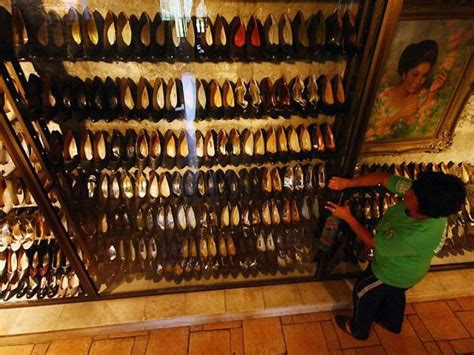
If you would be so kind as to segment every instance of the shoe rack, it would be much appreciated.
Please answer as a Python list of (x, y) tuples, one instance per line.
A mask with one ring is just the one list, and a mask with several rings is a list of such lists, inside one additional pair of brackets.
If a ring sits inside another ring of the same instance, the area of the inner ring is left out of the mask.
[[(27, 163), (13, 126), (4, 118), (10, 137), (7, 144), (13, 144), (27, 174), (46, 210), (63, 249), (88, 296), (119, 297), (130, 293), (141, 294), (312, 280), (322, 278), (320, 269), (330, 256), (319, 247), (319, 237), (326, 215), (322, 206), (329, 197), (334, 198), (326, 189), (326, 176), (348, 170), (356, 162), (349, 151), (357, 124), (350, 119), (361, 98), (352, 91), (362, 87), (379, 27), (384, 15), (384, 6), (367, 2), (236, 2), (196, 1), (180, 15), (146, 0), (138, 9), (131, 4), (106, 5), (91, 0), (86, 7), (79, 3), (68, 8), (46, 6), (31, 13), (16, 6), (0, 10), (0, 16), (12, 27), (2, 44), (6, 48), (1, 71), (2, 83), (25, 138), (39, 158), (36, 166)], [(61, 205), (63, 224), (55, 205)]]
[[(377, 164), (363, 164), (356, 167), (354, 176), (375, 172), (384, 172), (401, 176), (414, 180), (422, 172), (428, 171), (441, 172), (458, 176), (466, 185), (468, 193), (463, 208), (456, 214), (448, 218), (448, 224), (443, 247), (432, 260), (431, 270), (440, 270), (466, 268), (471, 268), (474, 264), (474, 209), (472, 208), (474, 200), (474, 167), (468, 162), (428, 163), (406, 162), (400, 164), (385, 165)], [(355, 189), (346, 196), (352, 206), (354, 215), (365, 224), (369, 230), (374, 230), (387, 209), (400, 201), (400, 197), (396, 194), (391, 193), (383, 188), (361, 188)], [(337, 253), (337, 257), (343, 262), (354, 266), (365, 265), (370, 261), (373, 255), (373, 251), (362, 244), (351, 232), (343, 238), (344, 242)], [(333, 271), (337, 273), (338, 269)]]

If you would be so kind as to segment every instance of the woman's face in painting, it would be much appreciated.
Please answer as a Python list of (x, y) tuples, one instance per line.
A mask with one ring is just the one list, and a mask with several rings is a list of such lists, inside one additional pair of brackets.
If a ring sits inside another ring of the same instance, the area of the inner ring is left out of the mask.
[(424, 62), (409, 70), (404, 74), (402, 78), (403, 82), (402, 84), (404, 88), (409, 94), (413, 94), (417, 93), (425, 82), (429, 73), (431, 69), (431, 64), (427, 62)]

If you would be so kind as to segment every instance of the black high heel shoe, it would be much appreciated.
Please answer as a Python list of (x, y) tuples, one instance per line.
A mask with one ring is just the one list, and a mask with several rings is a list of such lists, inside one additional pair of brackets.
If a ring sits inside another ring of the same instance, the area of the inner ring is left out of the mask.
[(213, 25), (209, 17), (202, 18), (200, 17), (193, 17), (194, 27), (195, 25), (196, 43), (196, 59), (199, 61), (206, 61), (212, 59), (213, 54), (214, 36)]
[(150, 117), (151, 109), (152, 104), (151, 104), (153, 92), (153, 88), (147, 79), (141, 77), (138, 84), (137, 91), (137, 116), (136, 114), (138, 120), (148, 119)]
[(265, 42), (264, 46), (265, 50), (265, 57), (270, 60), (275, 60), (279, 59), (280, 55), (279, 51), (280, 43), (278, 24), (273, 14), (270, 14), (266, 19), (264, 25), (264, 36)]
[(188, 21), (186, 28), (185, 35), (181, 37), (179, 49), (178, 47), (177, 52), (177, 56), (181, 61), (188, 62), (193, 61), (195, 57), (196, 35), (194, 25), (192, 21)]
[(295, 56), (300, 59), (307, 59), (309, 51), (309, 41), (307, 28), (303, 13), (300, 11), (298, 11), (293, 20), (292, 25), (293, 38), (294, 40)]
[(229, 56), (231, 60), (236, 61), (245, 59), (246, 53), (246, 33), (245, 26), (240, 16), (235, 16), (230, 24), (230, 51)]
[(135, 150), (136, 151), (138, 168), (139, 170), (143, 170), (148, 165), (150, 153), (150, 141), (147, 133), (146, 130), (142, 129), (139, 133), (137, 137), (136, 145)]
[(100, 52), (103, 47), (104, 42), (103, 37), (103, 28), (104, 20), (101, 14), (97, 11), (92, 12), (86, 7), (83, 12), (83, 15), (81, 19), (82, 23), (81, 27), (82, 31), (83, 46), (84, 56), (85, 59), (100, 59)]
[(242, 157), (242, 147), (241, 138), (239, 133), (236, 129), (232, 129), (230, 132), (229, 136), (230, 148), (231, 146), (230, 153), (230, 163), (234, 165), (234, 166), (238, 166), (240, 164)]
[(340, 10), (336, 9), (326, 20), (326, 47), (333, 55), (337, 57), (341, 55), (342, 53), (344, 43), (343, 42), (343, 27), (342, 16)]
[(66, 34), (65, 27), (62, 19), (55, 11), (51, 10), (48, 12), (49, 24), (49, 34), (48, 32), (50, 48), (49, 51), (51, 56), (57, 59), (61, 59), (65, 58), (67, 53)]
[(174, 62), (177, 58), (177, 51), (180, 45), (180, 37), (178, 32), (178, 28), (176, 20), (172, 19), (165, 22), (166, 25), (165, 30), (166, 42), (165, 40), (166, 46), (165, 57), (167, 61)]
[(174, 131), (169, 130), (165, 133), (164, 139), (163, 160), (163, 164), (167, 169), (171, 169), (176, 165), (177, 147), (176, 137), (173, 132)]
[(265, 148), (265, 132), (262, 128), (255, 133), (254, 138), (254, 159), (257, 164), (261, 164), (264, 160), (264, 157), (266, 153)]
[(334, 95), (331, 83), (326, 75), (321, 75), (317, 81), (319, 98), (320, 98), (318, 107), (319, 106), (320, 110), (328, 114), (333, 114), (334, 110), (335, 101), (334, 99)]
[(136, 117), (137, 107), (137, 88), (134, 82), (129, 78), (122, 78), (120, 81), (120, 101), (121, 105), (122, 117), (126, 120), (128, 120)]
[(207, 87), (208, 85), (206, 81), (200, 79), (196, 79), (196, 97), (195, 101), (196, 105), (195, 112), (195, 117), (198, 119), (202, 119), (206, 118), (208, 114), (209, 104), (207, 97), (207, 94), (209, 91)]
[(157, 122), (166, 115), (166, 99), (167, 89), (165, 80), (162, 78), (156, 78), (156, 79), (153, 85), (152, 98), (151, 100), (152, 104), (152, 111), (151, 116), (153, 121)]
[(247, 59), (251, 61), (260, 60), (263, 56), (262, 50), (264, 45), (264, 34), (263, 27), (259, 19), (258, 19), (252, 15), (249, 20), (247, 25), (246, 40), (246, 49)]
[(226, 118), (232, 118), (234, 117), (236, 112), (236, 108), (234, 92), (234, 87), (233, 83), (226, 79), (222, 87), (223, 110), (223, 116)]
[(120, 12), (117, 18), (116, 26), (117, 32), (116, 55), (119, 60), (127, 60), (132, 56), (133, 52), (133, 42), (132, 44), (133, 34), (132, 24), (129, 18), (124, 12)]
[(208, 86), (208, 93), (207, 97), (209, 98), (209, 115), (214, 118), (218, 119), (222, 117), (223, 111), (223, 102), (221, 88), (216, 80), (211, 80)]
[(222, 61), (228, 59), (229, 49), (229, 27), (225, 18), (218, 14), (214, 23), (214, 51), (215, 51), (213, 59), (217, 61)]
[(30, 56), (35, 57), (41, 57), (45, 55), (45, 52), (48, 57), (52, 57), (50, 50), (49, 33), (49, 29), (50, 25), (48, 16), (44, 10), (39, 10), (31, 16), (25, 16), (26, 28), (28, 32), (29, 40), (29, 52)]
[(146, 12), (142, 12), (141, 16), (137, 22), (134, 41), (136, 41), (134, 45), (134, 57), (138, 60), (147, 60), (150, 56), (150, 52), (152, 40), (152, 31), (151, 33), (152, 26), (152, 22), (150, 18)]
[(305, 80), (305, 90), (306, 94), (305, 96), (307, 100), (307, 113), (313, 117), (317, 117), (319, 112), (320, 102), (319, 90), (318, 83), (316, 75), (313, 74), (308, 76)]
[(192, 162), (192, 166), (195, 167), (199, 167), (203, 165), (204, 164), (205, 150), (204, 136), (199, 129), (195, 131), (194, 144), (195, 142), (194, 147), (192, 147), (193, 152), (192, 156), (196, 158)]
[(111, 77), (107, 77), (104, 84), (104, 88), (105, 104), (106, 102), (104, 115), (106, 120), (109, 121), (114, 119), (119, 118), (120, 110), (120, 94), (119, 89), (115, 81)]
[(282, 77), (276, 81), (273, 86), (273, 96), (275, 100), (276, 104), (276, 114), (284, 117), (289, 118), (292, 112), (291, 107), (291, 99), (289, 87), (287, 82), (284, 77)]
[(178, 168), (182, 168), (187, 165), (188, 165), (189, 156), (190, 152), (188, 144), (189, 140), (185, 131), (184, 130), (180, 130), (180, 131), (177, 138), (177, 148), (176, 161), (176, 165)]
[(160, 12), (157, 12), (155, 16), (151, 25), (151, 36), (150, 51), (149, 51), (151, 59), (165, 59), (166, 43), (165, 23)]
[(166, 86), (166, 100), (165, 105), (167, 113), (167, 120), (171, 121), (175, 119), (183, 117), (185, 107), (183, 87), (180, 79), (170, 78)]
[(274, 93), (273, 84), (269, 77), (266, 77), (261, 80), (260, 85), (260, 89), (262, 94), (262, 98), (263, 114), (268, 115), (274, 118), (277, 118), (276, 101)]
[(116, 15), (111, 11), (109, 10), (106, 15), (102, 28), (103, 48), (102, 46), (101, 56), (102, 60), (107, 61), (112, 61), (114, 56), (116, 52), (117, 36), (117, 24), (116, 26), (117, 19)]
[(277, 137), (275, 129), (272, 127), (270, 127), (266, 130), (265, 135), (265, 151), (269, 161), (274, 163), (277, 159)]
[(137, 137), (136, 132), (132, 129), (127, 129), (125, 133), (125, 137), (124, 148), (125, 154), (122, 158), (122, 167), (124, 170), (128, 170), (133, 166), (135, 165), (136, 159), (136, 145)]
[(125, 157), (125, 149), (124, 138), (122, 134), (118, 130), (114, 130), (112, 134), (110, 145), (109, 162), (110, 169), (115, 172), (121, 165), (122, 161), (122, 157)]
[(28, 102), (28, 108), (33, 117), (37, 118), (41, 115), (43, 106), (42, 102), (43, 82), (40, 77), (34, 74), (30, 74), (27, 85), (26, 90), (26, 95)]
[(326, 41), (326, 29), (325, 20), (323, 12), (320, 9), (316, 14), (312, 15), (308, 20), (308, 33), (309, 41), (310, 55), (312, 59), (318, 60), (322, 59), (322, 51), (324, 50)]
[(285, 14), (281, 16), (279, 23), (279, 39), (281, 55), (283, 60), (289, 60), (293, 59), (294, 51), (294, 37), (292, 29), (292, 25), (291, 21), (288, 16)]
[(354, 14), (348, 9), (345, 13), (343, 17), (343, 31), (344, 45), (344, 49), (348, 54), (355, 55), (359, 54), (359, 47), (357, 41), (356, 20)]
[(216, 132), (213, 130), (208, 130), (204, 138), (204, 162), (205, 166), (210, 167), (211, 167), (215, 164), (216, 152)]
[(80, 147), (80, 167), (83, 172), (89, 172), (93, 169), (94, 155), (94, 136), (92, 132), (88, 130), (84, 131), (81, 136)]
[[(13, 56), (13, 37), (12, 16), (9, 11), (8, 11), (2, 6), (0, 6), (0, 21), (1, 25), (0, 34), (0, 58), (3, 59), (10, 60)], [(16, 39), (19, 39), (17, 32), (15, 30), (15, 35)], [(18, 28), (14, 29), (18, 31)]]
[(83, 45), (81, 19), (81, 15), (77, 11), (77, 10), (71, 7), (68, 12), (63, 18), (63, 23), (65, 24), (66, 30), (67, 55), (69, 59), (73, 60), (77, 58), (83, 58)]
[(77, 77), (73, 77), (71, 81), (72, 85), (72, 92), (74, 93), (72, 97), (72, 119), (78, 120), (82, 120), (88, 117), (90, 112), (89, 111), (89, 102), (87, 99), (88, 91), (84, 83), (81, 79)]
[(332, 89), (334, 100), (334, 111), (337, 113), (341, 113), (344, 111), (345, 101), (345, 97), (344, 90), (343, 81), (340, 75), (336, 74), (333, 78), (331, 82)]
[(66, 135), (64, 140), (63, 155), (63, 161), (66, 172), (70, 172), (77, 167), (80, 158), (79, 155), (79, 148), (78, 141), (72, 131), (68, 131)]
[(156, 170), (161, 163), (162, 158), (163, 146), (163, 137), (159, 131), (155, 130), (151, 133), (150, 140), (150, 148), (149, 161), (149, 165), (151, 169)]
[(241, 134), (242, 146), (242, 163), (246, 165), (249, 165), (254, 162), (254, 150), (255, 144), (254, 135), (252, 131), (248, 129), (244, 129)]
[(94, 167), (95, 171), (100, 171), (108, 165), (110, 151), (109, 146), (109, 142), (108, 135), (106, 131), (97, 131), (94, 136)]
[(91, 96), (90, 100), (90, 119), (95, 122), (104, 118), (106, 114), (106, 99), (104, 89), (104, 84), (101, 78), (95, 76), (92, 82), (92, 89), (90, 95)]

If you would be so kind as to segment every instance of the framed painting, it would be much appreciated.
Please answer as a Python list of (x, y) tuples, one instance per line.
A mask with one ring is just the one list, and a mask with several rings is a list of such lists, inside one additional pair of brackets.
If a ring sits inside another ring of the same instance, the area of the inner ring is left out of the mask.
[(381, 69), (378, 73), (378, 80), (362, 148), (362, 155), (394, 154), (411, 151), (423, 151), (436, 152), (446, 149), (452, 142), (452, 135), (461, 111), (469, 95), (473, 92), (474, 72), (473, 48), (474, 40), (474, 9), (458, 8), (452, 5), (404, 5), (402, 11), (383, 57)]

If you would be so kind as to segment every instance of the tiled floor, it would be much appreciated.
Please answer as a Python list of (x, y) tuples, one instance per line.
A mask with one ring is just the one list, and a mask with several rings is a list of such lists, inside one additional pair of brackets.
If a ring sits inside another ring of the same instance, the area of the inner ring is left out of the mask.
[[(378, 326), (374, 327), (368, 340), (364, 342), (355, 340), (338, 329), (334, 321), (334, 315), (339, 312), (323, 312), (207, 324), (184, 327), (169, 328), (123, 333), (108, 334), (67, 339), (60, 339), (32, 344), (0, 347), (0, 354), (36, 354), (114, 354), (157, 354), (194, 354), (219, 355), (228, 354), (237, 355), (294, 354), (298, 355), (313, 354), (450, 354), (458, 353), (463, 354), (474, 353), (474, 296), (441, 301), (420, 302), (408, 304), (403, 328), (400, 335), (395, 335)], [(342, 313), (350, 314), (350, 310), (343, 310)]]

